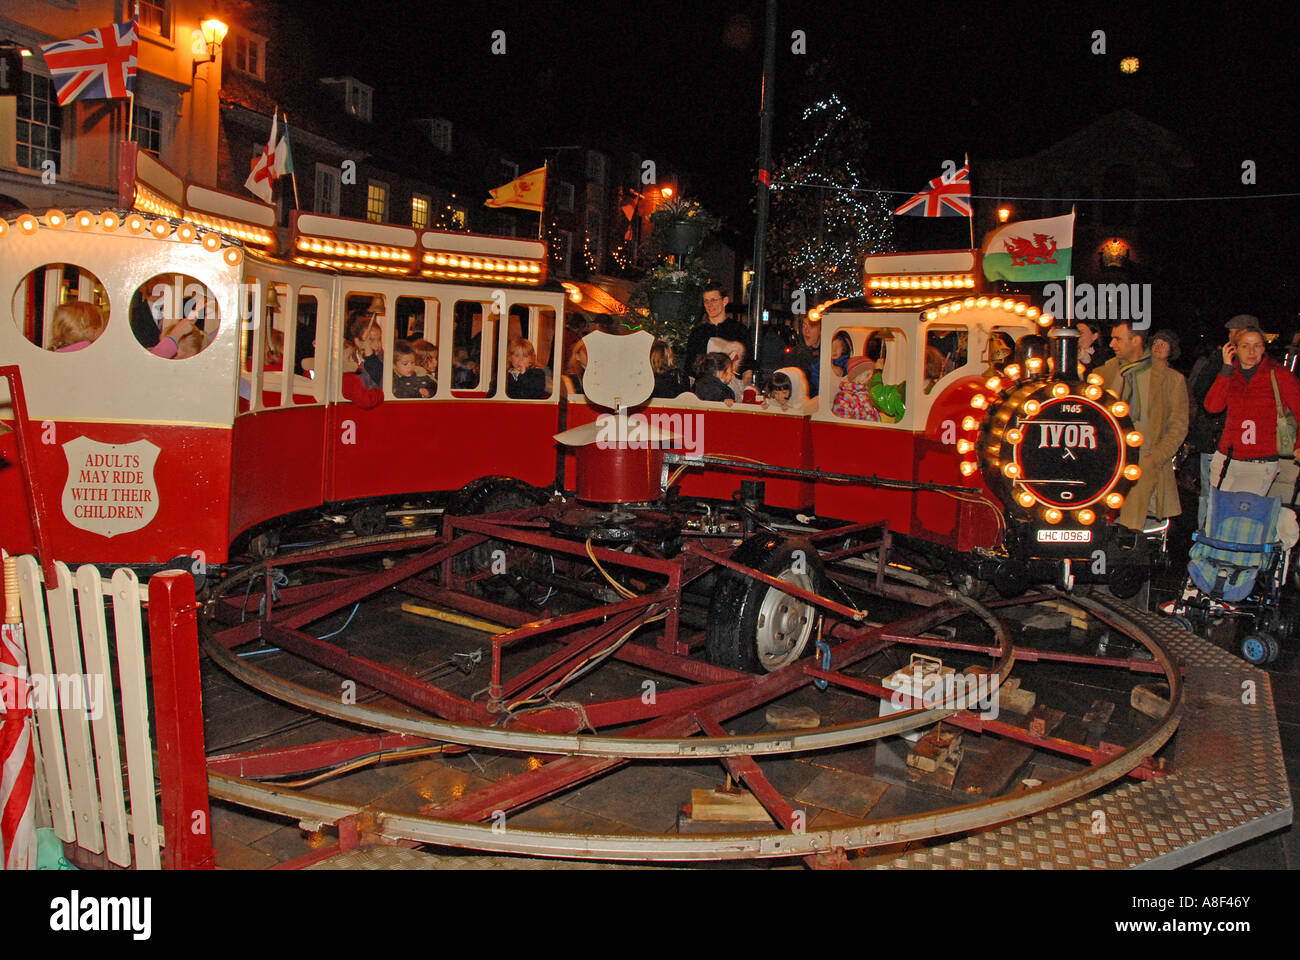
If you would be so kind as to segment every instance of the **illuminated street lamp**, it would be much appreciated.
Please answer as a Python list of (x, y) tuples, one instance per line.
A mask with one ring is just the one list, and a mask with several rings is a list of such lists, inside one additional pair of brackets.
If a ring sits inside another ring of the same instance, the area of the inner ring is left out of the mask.
[(1122, 73), (1129, 74), (1133, 74), (1138, 71), (1140, 64), (1139, 58), (1135, 57), (1126, 57), (1120, 61), (1120, 69)]
[(1009, 207), (1000, 207), (997, 211), (999, 222), (1003, 223), (1007, 222), (1012, 212)]

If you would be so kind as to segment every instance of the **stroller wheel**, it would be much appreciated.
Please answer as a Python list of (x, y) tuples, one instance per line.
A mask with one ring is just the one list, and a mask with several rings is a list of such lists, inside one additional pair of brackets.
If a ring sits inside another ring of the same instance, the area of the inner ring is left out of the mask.
[(1190, 618), (1182, 615), (1173, 615), (1170, 619), (1173, 624), (1189, 633), (1195, 633), (1195, 627)]
[(1241, 653), (1244, 659), (1257, 666), (1262, 666), (1272, 662), (1276, 659), (1280, 651), (1280, 646), (1278, 642), (1272, 635), (1265, 633), (1250, 633), (1241, 642)]

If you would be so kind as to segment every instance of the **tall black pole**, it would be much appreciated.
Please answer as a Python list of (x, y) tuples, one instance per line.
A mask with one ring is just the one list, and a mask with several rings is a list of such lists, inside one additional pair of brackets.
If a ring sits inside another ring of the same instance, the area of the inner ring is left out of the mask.
[(765, 303), (766, 237), (769, 212), (772, 158), (773, 100), (774, 89), (777, 0), (766, 0), (766, 22), (764, 60), (761, 95), (759, 160), (757, 182), (757, 213), (753, 260), (753, 277), (750, 288), (750, 355), (755, 371), (759, 370), (759, 346), (762, 332), (761, 327)]

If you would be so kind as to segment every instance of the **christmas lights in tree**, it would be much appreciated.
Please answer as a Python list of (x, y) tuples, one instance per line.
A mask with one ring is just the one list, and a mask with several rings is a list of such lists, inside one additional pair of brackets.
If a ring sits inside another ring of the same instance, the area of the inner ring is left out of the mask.
[(892, 212), (886, 196), (871, 192), (871, 185), (860, 172), (867, 155), (867, 124), (856, 116), (834, 94), (804, 109), (796, 135), (802, 146), (792, 151), (777, 169), (771, 192), (771, 218), (768, 235), (769, 264), (775, 278), (792, 288), (804, 288), (810, 304), (829, 298), (861, 294), (863, 260), (866, 255), (892, 249)]

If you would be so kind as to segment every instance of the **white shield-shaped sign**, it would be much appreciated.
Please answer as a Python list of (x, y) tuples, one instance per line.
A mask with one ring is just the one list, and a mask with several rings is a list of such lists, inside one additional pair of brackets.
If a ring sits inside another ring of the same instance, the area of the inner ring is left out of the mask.
[(628, 335), (614, 335), (595, 330), (584, 338), (588, 356), (588, 364), (583, 375), (583, 391), (587, 402), (612, 410), (635, 407), (651, 397), (654, 389), (654, 372), (650, 362), (650, 351), (655, 339), (648, 331), (641, 330)]
[(160, 448), (145, 439), (126, 444), (107, 444), (82, 436), (62, 444), (68, 464), (68, 479), (63, 492), (62, 509), (66, 520), (74, 526), (109, 538), (141, 529), (151, 523), (158, 511), (158, 493), (154, 472)]

